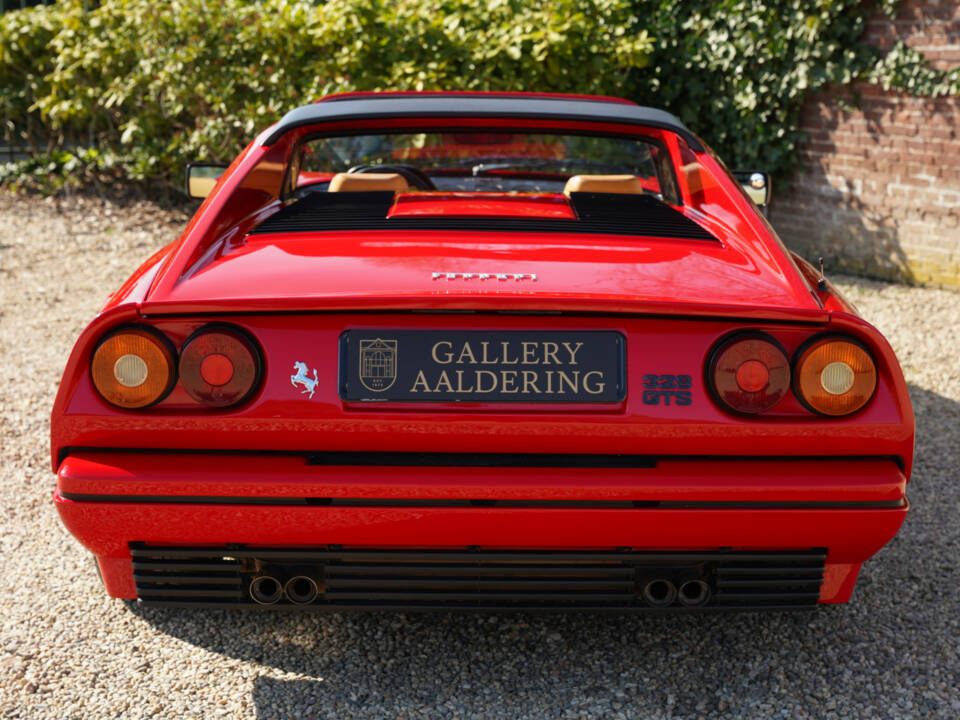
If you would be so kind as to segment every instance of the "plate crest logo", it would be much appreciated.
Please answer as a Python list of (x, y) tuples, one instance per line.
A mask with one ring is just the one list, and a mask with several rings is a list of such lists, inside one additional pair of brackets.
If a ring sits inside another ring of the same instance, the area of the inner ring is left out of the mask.
[(390, 388), (396, 380), (397, 374), (397, 362), (398, 340), (376, 339), (360, 340), (359, 365), (359, 380), (364, 387), (373, 392), (381, 392)]

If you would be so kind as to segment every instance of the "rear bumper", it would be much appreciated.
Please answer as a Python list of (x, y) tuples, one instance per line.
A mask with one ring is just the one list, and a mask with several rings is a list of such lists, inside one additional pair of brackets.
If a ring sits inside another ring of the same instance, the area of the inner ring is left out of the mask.
[(69, 455), (60, 466), (54, 500), (64, 524), (98, 559), (108, 593), (114, 597), (137, 598), (130, 548), (149, 546), (426, 549), (431, 551), (480, 550), (679, 552), (826, 552), (819, 603), (840, 603), (849, 600), (860, 565), (894, 537), (906, 516), (905, 477), (893, 461), (882, 459), (658, 459), (653, 467), (498, 467), (311, 465), (303, 455), (180, 454), (83, 452)]

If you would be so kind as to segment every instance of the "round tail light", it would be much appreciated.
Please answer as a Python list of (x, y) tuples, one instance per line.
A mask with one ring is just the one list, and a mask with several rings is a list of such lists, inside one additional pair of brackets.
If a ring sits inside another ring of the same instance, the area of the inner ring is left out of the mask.
[(259, 355), (252, 343), (241, 331), (220, 326), (208, 328), (202, 328), (189, 338), (181, 350), (179, 370), (181, 384), (186, 392), (199, 403), (213, 407), (225, 407), (239, 404), (248, 398), (256, 388), (260, 375)]
[(850, 414), (862, 408), (871, 398), (876, 387), (877, 377), (875, 364), (869, 353), (859, 344), (849, 339), (833, 337), (815, 341), (802, 350), (796, 363), (795, 382), (796, 394), (809, 408), (824, 415), (837, 416)]
[(111, 333), (99, 345), (94, 353), (91, 365), (91, 379), (98, 393), (108, 402), (119, 407), (131, 409), (146, 407), (162, 399), (173, 386), (175, 379), (174, 351), (168, 342), (155, 331), (142, 328), (124, 328)]
[(738, 337), (730, 340), (719, 347), (714, 356), (710, 371), (711, 384), (717, 398), (730, 409), (739, 413), (754, 414), (774, 408), (784, 397), (790, 389), (790, 365), (785, 353), (771, 340), (758, 337)]

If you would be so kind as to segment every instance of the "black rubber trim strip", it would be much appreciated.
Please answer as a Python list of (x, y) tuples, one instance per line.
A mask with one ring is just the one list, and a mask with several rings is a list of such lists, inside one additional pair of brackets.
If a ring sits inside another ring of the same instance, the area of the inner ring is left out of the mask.
[(905, 507), (906, 500), (874, 501), (679, 501), (529, 500), (465, 499), (411, 499), (278, 497), (156, 495), (115, 495), (60, 492), (62, 498), (76, 502), (167, 504), (318, 506), (330, 507), (437, 508), (550, 509), (554, 508), (587, 509), (884, 509)]
[(336, 451), (307, 454), (307, 465), (315, 466), (428, 467), (476, 467), (523, 468), (655, 468), (657, 464), (655, 458), (645, 455), (572, 454), (558, 453), (545, 454), (535, 453), (463, 453), (441, 452), (356, 452)]
[(389, 121), (397, 118), (526, 119), (541, 121), (615, 123), (662, 129), (681, 135), (695, 152), (704, 152), (703, 144), (678, 118), (663, 110), (630, 104), (572, 99), (529, 97), (399, 96), (341, 98), (335, 102), (320, 102), (296, 108), (284, 115), (262, 142), (263, 147), (274, 144), (286, 133), (297, 128), (325, 123), (379, 120)]

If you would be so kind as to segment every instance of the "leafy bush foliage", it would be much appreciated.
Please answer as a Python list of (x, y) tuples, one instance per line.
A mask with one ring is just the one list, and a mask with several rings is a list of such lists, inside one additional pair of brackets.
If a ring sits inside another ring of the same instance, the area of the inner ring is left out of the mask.
[(53, 70), (54, 55), (48, 46), (60, 27), (60, 8), (42, 6), (0, 15), (0, 118), (5, 122), (4, 133), (12, 132), (11, 124), (15, 121), (19, 127), (19, 141), (35, 153), (40, 151), (37, 141), (45, 129), (44, 119), (33, 107), (36, 100), (49, 94), (50, 88), (45, 76)]
[(760, 167), (785, 175), (794, 165), (801, 105), (810, 93), (828, 84), (849, 85), (861, 79), (918, 95), (956, 94), (960, 89), (960, 70), (950, 74), (934, 71), (919, 53), (899, 46), (884, 57), (861, 42), (867, 18), (880, 9), (892, 17), (896, 10), (896, 2), (868, 3), (851, 0), (688, 0), (679, 14), (672, 2), (645, 0), (649, 27), (656, 40), (656, 50), (650, 61), (654, 71), (635, 75), (632, 96), (669, 108), (732, 163), (742, 167)]
[(680, 6), (669, 0), (410, 0), (170, 0), (103, 0), (95, 10), (84, 10), (82, 0), (65, 0), (58, 5), (0, 14), (0, 113), (10, 119), (3, 131), (17, 143), (32, 142), (33, 160), (0, 170), (0, 180), (57, 173), (87, 179), (107, 172), (158, 186), (178, 187), (183, 164), (190, 160), (229, 161), (253, 136), (287, 110), (328, 93), (359, 89), (424, 89), (531, 90), (609, 94), (671, 109), (732, 162), (787, 171), (792, 163), (800, 107), (806, 94), (826, 84), (865, 79), (919, 93), (957, 92), (957, 79), (931, 70), (918, 54), (900, 49), (883, 60), (859, 42), (870, 7), (851, 0), (692, 0)]

